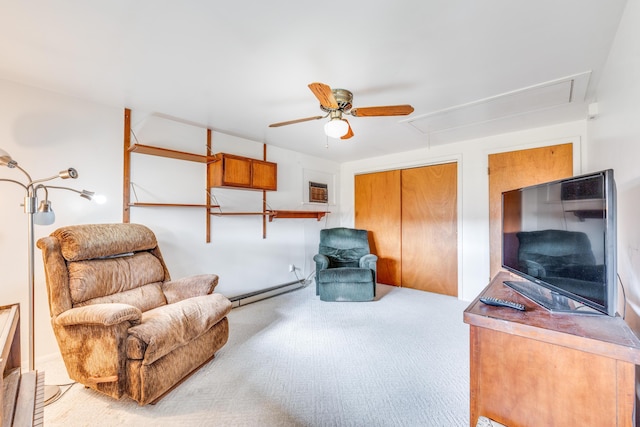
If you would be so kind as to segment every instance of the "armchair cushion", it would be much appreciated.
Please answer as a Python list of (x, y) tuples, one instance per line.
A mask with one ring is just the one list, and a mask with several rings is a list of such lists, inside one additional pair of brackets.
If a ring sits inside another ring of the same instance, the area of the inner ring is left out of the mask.
[[(163, 281), (165, 276), (163, 267), (159, 259), (148, 252), (140, 252), (133, 255), (102, 259), (87, 260), (68, 263), (69, 281), (69, 287), (73, 303), (78, 304), (98, 297), (107, 296), (138, 288), (146, 284)], [(153, 299), (160, 298), (152, 307), (165, 302), (161, 292)]]
[(122, 292), (95, 298), (79, 303), (73, 305), (76, 307), (89, 306), (91, 305), (113, 303), (121, 303), (134, 306), (141, 311), (146, 311), (153, 308), (166, 304), (166, 300), (161, 288), (161, 283), (151, 283), (140, 287)]
[(95, 225), (84, 225), (80, 227), (67, 227), (56, 230), (51, 235), (58, 240), (62, 254), (67, 261), (75, 261), (105, 257), (109, 257), (115, 254), (122, 254), (152, 249), (157, 246), (156, 238), (152, 231), (146, 227), (139, 224), (130, 224), (125, 229), (118, 224), (97, 224)]
[[(143, 365), (149, 365), (177, 348), (190, 342), (207, 331), (226, 316), (231, 309), (232, 305), (230, 301), (220, 294), (212, 294), (192, 298), (156, 308), (143, 313), (141, 324), (129, 328), (129, 338), (127, 344), (127, 356), (131, 359), (143, 359)], [(132, 337), (140, 341), (135, 342)]]
[(351, 248), (343, 249), (326, 247), (323, 253), (329, 260), (329, 268), (352, 267), (358, 267), (360, 258), (366, 254), (361, 248)]

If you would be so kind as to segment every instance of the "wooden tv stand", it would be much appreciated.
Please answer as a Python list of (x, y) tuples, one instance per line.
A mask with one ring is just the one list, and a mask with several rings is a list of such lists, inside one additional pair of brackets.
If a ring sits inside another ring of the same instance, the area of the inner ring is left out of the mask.
[[(640, 365), (640, 341), (621, 317), (552, 313), (504, 285), (502, 281), (515, 279), (508, 273), (504, 272), (497, 275), (464, 312), (464, 322), (470, 325), (470, 425), (475, 426), (479, 416), (483, 415), (508, 426), (635, 426), (635, 385), (636, 365)], [(524, 304), (527, 310), (523, 312), (512, 309), (486, 305), (478, 300), (483, 296), (491, 296)]]

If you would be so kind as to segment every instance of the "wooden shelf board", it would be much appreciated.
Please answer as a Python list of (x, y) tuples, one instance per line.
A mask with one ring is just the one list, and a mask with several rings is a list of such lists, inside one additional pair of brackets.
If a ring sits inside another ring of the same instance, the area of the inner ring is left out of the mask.
[(273, 210), (269, 215), (269, 219), (271, 222), (274, 218), (278, 219), (293, 218), (314, 218), (319, 221), (330, 212), (324, 211), (306, 211), (284, 210)]
[(219, 205), (212, 205), (208, 206), (204, 204), (189, 204), (167, 203), (153, 203), (138, 202), (134, 203), (130, 203), (129, 206), (134, 207), (185, 207), (208, 208), (219, 208)]
[(233, 216), (252, 215), (268, 215), (268, 212), (210, 212), (211, 215), (218, 216)]
[(202, 155), (168, 149), (139, 144), (134, 144), (129, 149), (130, 152), (164, 157), (203, 163), (209, 163), (215, 161), (215, 157), (211, 156)]
[(211, 212), (211, 215), (220, 216), (226, 216), (255, 215), (268, 216), (270, 223), (274, 218), (278, 219), (293, 218), (314, 218), (319, 220), (329, 213), (325, 211), (301, 211), (279, 210), (269, 210), (271, 211), (259, 212)]

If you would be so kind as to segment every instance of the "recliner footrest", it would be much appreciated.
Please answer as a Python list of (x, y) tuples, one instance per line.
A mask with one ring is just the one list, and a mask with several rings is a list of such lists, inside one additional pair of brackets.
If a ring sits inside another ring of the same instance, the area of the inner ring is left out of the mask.
[(375, 285), (372, 270), (368, 269), (354, 268), (345, 267), (347, 268), (340, 268), (323, 270), (319, 272), (319, 293), (321, 301), (350, 301), (354, 302), (361, 301), (370, 301), (374, 299), (375, 295)]
[(367, 269), (354, 267), (344, 267), (340, 268), (334, 268), (322, 270), (319, 272), (318, 276), (320, 283), (338, 282), (353, 283), (370, 283), (373, 279), (373, 273), (371, 269)]

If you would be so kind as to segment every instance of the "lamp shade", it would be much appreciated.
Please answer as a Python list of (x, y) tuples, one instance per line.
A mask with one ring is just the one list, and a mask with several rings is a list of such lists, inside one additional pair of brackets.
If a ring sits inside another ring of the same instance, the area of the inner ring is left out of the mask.
[(16, 163), (7, 152), (2, 149), (0, 149), (0, 166), (7, 166), (11, 168), (15, 167)]
[(67, 170), (64, 170), (59, 173), (58, 176), (63, 179), (68, 179), (70, 178), (75, 179), (78, 177), (78, 173), (76, 169), (72, 168), (68, 168)]
[(42, 200), (40, 204), (37, 211), (33, 215), (33, 220), (35, 224), (40, 225), (52, 225), (55, 221), (55, 214), (52, 209), (51, 202), (46, 200)]
[(348, 123), (344, 119), (339, 118), (332, 119), (324, 125), (324, 129), (325, 133), (328, 137), (335, 138), (339, 138), (345, 135), (348, 131), (349, 127)]

